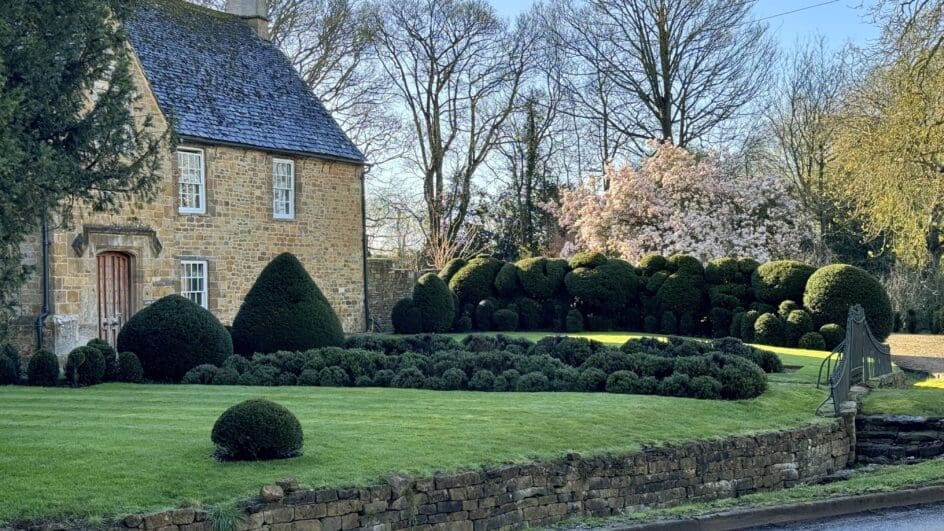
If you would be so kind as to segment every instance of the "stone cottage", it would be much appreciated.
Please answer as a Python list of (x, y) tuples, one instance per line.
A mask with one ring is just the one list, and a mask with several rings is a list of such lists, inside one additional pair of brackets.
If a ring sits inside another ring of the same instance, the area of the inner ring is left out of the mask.
[(40, 344), (60, 355), (96, 336), (113, 342), (122, 324), (138, 310), (165, 295), (178, 293), (209, 309), (224, 323), (231, 322), (252, 282), (271, 258), (286, 250), (297, 255), (333, 305), (347, 332), (363, 331), (365, 324), (364, 158), (301, 79), (285, 56), (268, 39), (266, 0), (229, 0), (225, 13), (195, 6), (183, 0), (144, 0), (123, 23), (133, 54), (133, 68), (140, 95), (134, 110), (142, 116), (151, 115), (159, 132), (174, 124), (180, 145), (163, 153), (161, 193), (150, 204), (126, 205), (118, 215), (78, 211), (70, 228), (50, 227), (42, 234), (24, 245), (25, 256), (37, 270), (20, 295), (20, 313), (13, 326), (16, 344), (29, 353)]

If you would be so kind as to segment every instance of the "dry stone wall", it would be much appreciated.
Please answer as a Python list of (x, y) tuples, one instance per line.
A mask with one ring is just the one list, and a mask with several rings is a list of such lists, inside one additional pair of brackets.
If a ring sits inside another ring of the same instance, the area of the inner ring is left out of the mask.
[(858, 462), (884, 464), (903, 461), (912, 461), (933, 458), (944, 454), (944, 418), (899, 415), (895, 416), (861, 415), (856, 418), (856, 457)]
[(398, 300), (411, 296), (413, 287), (417, 279), (425, 272), (399, 268), (394, 260), (382, 258), (370, 258), (368, 262), (368, 302), (371, 332), (393, 332), (391, 314), (393, 307)]
[[(351, 529), (390, 530), (404, 529), (474, 531), (548, 525), (571, 517), (586, 516), (604, 517), (650, 507), (709, 500), (788, 487), (841, 470), (853, 459), (854, 420), (848, 417), (793, 430), (648, 449), (619, 457), (582, 457), (574, 453), (554, 462), (504, 466), (417, 479), (394, 475), (386, 483), (363, 488), (299, 490), (289, 481), (280, 500), (267, 503), (260, 498), (246, 503), (242, 530), (299, 531), (334, 531)], [(203, 513), (185, 509), (171, 512), (131, 516), (123, 521), (121, 529), (210, 530), (213, 526)], [(270, 501), (273, 489), (263, 490)]]

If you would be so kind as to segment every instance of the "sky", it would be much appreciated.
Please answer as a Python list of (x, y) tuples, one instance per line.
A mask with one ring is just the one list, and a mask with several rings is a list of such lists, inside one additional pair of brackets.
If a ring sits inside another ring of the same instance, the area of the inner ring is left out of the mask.
[[(859, 45), (865, 45), (878, 36), (878, 31), (868, 19), (866, 10), (862, 5), (868, 0), (758, 0), (755, 6), (756, 18), (769, 24), (769, 29), (784, 49), (792, 49), (796, 43), (810, 35), (820, 34), (825, 35), (831, 46), (838, 48), (849, 42)], [(513, 17), (530, 7), (532, 0), (489, 0), (502, 17)]]

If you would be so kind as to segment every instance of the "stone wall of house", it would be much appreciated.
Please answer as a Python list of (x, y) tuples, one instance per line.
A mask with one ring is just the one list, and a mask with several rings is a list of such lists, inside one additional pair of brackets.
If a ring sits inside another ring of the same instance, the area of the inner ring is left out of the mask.
[[(45, 341), (61, 354), (99, 334), (97, 254), (113, 250), (130, 256), (132, 281), (130, 292), (131, 314), (165, 295), (181, 292), (182, 260), (206, 260), (209, 266), (208, 307), (223, 323), (231, 322), (251, 285), (264, 266), (280, 252), (291, 252), (298, 257), (334, 307), (347, 333), (365, 330), (362, 200), (362, 168), (358, 165), (270, 153), (258, 150), (190, 143), (185, 146), (204, 150), (206, 182), (206, 214), (178, 214), (176, 156), (167, 148), (161, 162), (163, 177), (151, 202), (128, 201), (118, 214), (95, 213), (79, 208), (70, 227), (53, 230), (51, 251), (53, 332)], [(295, 161), (295, 220), (273, 220), (272, 193), (273, 157)], [(138, 65), (134, 67), (135, 76), (144, 96), (134, 105), (138, 116), (153, 115), (155, 133), (162, 133), (168, 127)], [(38, 290), (31, 282), (19, 297), (25, 304), (19, 319), (27, 323), (35, 319)], [(32, 241), (30, 260), (39, 252), (39, 246)]]
[(944, 454), (944, 418), (900, 415), (891, 416), (869, 415), (861, 415), (856, 418), (856, 457), (858, 462), (885, 464), (906, 461), (914, 461), (933, 458)]
[[(611, 457), (582, 457), (574, 453), (553, 462), (503, 466), (418, 479), (394, 476), (384, 484), (361, 488), (298, 490), (293, 481), (280, 481), (280, 488), (265, 487), (261, 494), (276, 495), (267, 503), (258, 498), (247, 503), (241, 529), (281, 531), (299, 530), (330, 531), (353, 529), (390, 530), (402, 529), (474, 531), (548, 525), (575, 516), (607, 517), (645, 508), (709, 500), (783, 488), (841, 470), (853, 459), (854, 419), (847, 417), (833, 421), (786, 431), (648, 449), (626, 455)], [(204, 513), (184, 509), (170, 512), (130, 516), (121, 523), (123, 529), (210, 530), (213, 526)]]
[(368, 263), (368, 304), (372, 330), (376, 332), (392, 332), (391, 312), (395, 303), (402, 298), (411, 296), (412, 290), (416, 281), (424, 272), (398, 268), (395, 260), (384, 258), (369, 258)]

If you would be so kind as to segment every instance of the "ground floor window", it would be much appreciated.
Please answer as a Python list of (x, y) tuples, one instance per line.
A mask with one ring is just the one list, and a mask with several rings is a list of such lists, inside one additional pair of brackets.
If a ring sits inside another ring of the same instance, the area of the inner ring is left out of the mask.
[(208, 308), (208, 270), (206, 261), (183, 261), (182, 264), (183, 269), (182, 274), (182, 295), (204, 308)]

